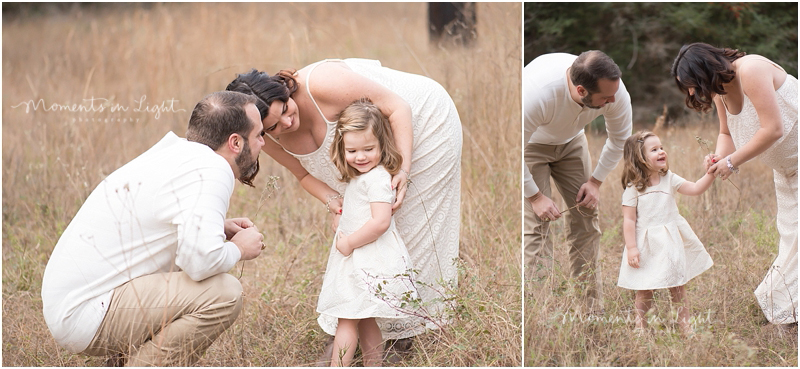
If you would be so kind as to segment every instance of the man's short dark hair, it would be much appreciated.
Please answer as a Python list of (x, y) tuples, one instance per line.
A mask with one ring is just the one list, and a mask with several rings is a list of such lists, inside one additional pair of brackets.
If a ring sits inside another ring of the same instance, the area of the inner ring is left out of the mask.
[(237, 133), (246, 139), (253, 127), (247, 116), (245, 106), (250, 103), (255, 104), (255, 97), (238, 92), (228, 91), (220, 91), (209, 94), (196, 104), (191, 116), (186, 134), (187, 140), (204, 144), (216, 151), (223, 145), (231, 134)]
[(610, 57), (601, 51), (595, 50), (582, 52), (573, 63), (570, 70), (570, 78), (574, 86), (582, 85), (590, 94), (599, 92), (597, 85), (599, 79), (603, 78), (615, 81), (621, 77), (621, 72), (618, 66)]

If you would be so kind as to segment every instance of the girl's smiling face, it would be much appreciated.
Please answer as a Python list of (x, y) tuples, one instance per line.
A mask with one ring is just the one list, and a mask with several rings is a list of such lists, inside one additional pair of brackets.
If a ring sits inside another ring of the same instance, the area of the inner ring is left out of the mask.
[(655, 136), (650, 136), (645, 139), (643, 145), (645, 157), (648, 165), (653, 172), (658, 172), (667, 169), (667, 154), (664, 150), (659, 137)]
[(380, 160), (380, 148), (379, 141), (372, 132), (372, 128), (361, 131), (345, 132), (342, 137), (344, 148), (344, 154), (347, 164), (361, 173), (368, 172), (379, 164)]

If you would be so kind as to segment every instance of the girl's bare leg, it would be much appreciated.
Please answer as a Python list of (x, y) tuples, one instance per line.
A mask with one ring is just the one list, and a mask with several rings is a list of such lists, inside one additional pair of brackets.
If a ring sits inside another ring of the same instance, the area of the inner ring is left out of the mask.
[(333, 350), (331, 360), (331, 366), (350, 366), (352, 362), (356, 348), (358, 344), (358, 330), (359, 320), (345, 319), (339, 318), (333, 345)]
[(363, 363), (365, 367), (375, 367), (382, 366), (383, 356), (383, 341), (381, 332), (374, 318), (369, 318), (367, 319), (362, 319), (358, 325), (358, 329), (363, 359)]
[(635, 294), (635, 327), (638, 329), (643, 329), (647, 328), (646, 314), (650, 309), (652, 305), (653, 295), (653, 290), (637, 290)]
[(686, 295), (686, 291), (684, 286), (679, 286), (677, 287), (669, 288), (671, 295), (673, 304), (676, 305), (678, 325), (682, 333), (687, 336), (691, 336), (693, 332), (689, 321), (690, 315), (688, 303), (688, 299)]

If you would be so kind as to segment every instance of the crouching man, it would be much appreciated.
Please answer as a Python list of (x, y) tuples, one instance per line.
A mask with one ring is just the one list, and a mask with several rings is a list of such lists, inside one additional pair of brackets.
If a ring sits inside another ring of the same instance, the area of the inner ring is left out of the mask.
[(249, 260), (259, 256), (264, 247), (263, 236), (248, 218), (225, 219), (236, 179), (250, 186), (259, 169), (258, 155), (263, 145), (263, 126), (253, 97), (235, 92), (217, 92), (206, 97), (197, 104), (192, 113), (185, 140), (170, 132), (154, 146), (104, 179), (89, 196), (62, 235), (52, 253), (45, 269), (42, 286), (43, 313), (48, 327), (58, 344), (72, 352), (95, 356), (113, 356), (132, 366), (185, 366), (195, 363), (216, 338), (236, 320), (242, 308), (242, 286), (236, 278), (226, 273), (240, 260)]

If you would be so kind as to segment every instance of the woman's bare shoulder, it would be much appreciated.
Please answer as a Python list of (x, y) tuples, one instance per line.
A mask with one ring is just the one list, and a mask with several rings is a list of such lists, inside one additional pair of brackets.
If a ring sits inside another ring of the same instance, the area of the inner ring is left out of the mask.
[(762, 73), (765, 71), (777, 70), (783, 72), (783, 69), (778, 64), (763, 56), (756, 54), (748, 54), (736, 60), (734, 63), (738, 66), (737, 71), (744, 73)]
[(771, 80), (774, 89), (777, 90), (783, 83), (786, 78), (787, 74), (781, 66), (767, 58), (756, 54), (749, 54), (737, 60), (736, 72), (739, 79), (746, 94), (749, 89)]

